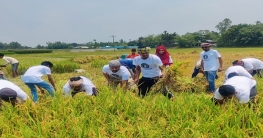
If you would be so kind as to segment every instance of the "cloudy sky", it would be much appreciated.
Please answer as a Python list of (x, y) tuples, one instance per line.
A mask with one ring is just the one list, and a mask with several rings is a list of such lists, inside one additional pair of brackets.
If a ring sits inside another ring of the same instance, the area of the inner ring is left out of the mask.
[(46, 42), (54, 42), (59, 41), (69, 43), (87, 43), (95, 39), (99, 42), (112, 42), (112, 35), (116, 36), (115, 41), (122, 39), (125, 41), (133, 40), (153, 34), (155, 35), (163, 33), (165, 30), (171, 33), (175, 32), (182, 35), (188, 32), (193, 32), (203, 30), (217, 31), (215, 26), (224, 19), (228, 18), (232, 21), (232, 25), (242, 23), (255, 24), (256, 20), (263, 22), (263, 0), (73, 0), (0, 0), (0, 42), (6, 43), (17, 42), (24, 46), (36, 47), (38, 44), (46, 46)]

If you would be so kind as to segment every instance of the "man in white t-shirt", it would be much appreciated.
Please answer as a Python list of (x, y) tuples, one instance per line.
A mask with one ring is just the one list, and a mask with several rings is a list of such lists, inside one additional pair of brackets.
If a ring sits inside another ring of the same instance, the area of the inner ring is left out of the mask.
[(237, 65), (236, 65), (229, 67), (225, 72), (225, 80), (226, 80), (230, 78), (234, 76), (232, 75), (236, 75), (235, 74), (239, 76), (243, 76), (247, 77), (251, 79), (253, 79), (253, 76), (245, 69), (241, 66)]
[(70, 78), (70, 80), (64, 85), (63, 89), (65, 96), (67, 96), (71, 95), (72, 97), (76, 94), (80, 92), (85, 92), (87, 96), (88, 95), (92, 95), (95, 96), (99, 93), (98, 92), (94, 84), (87, 78), (83, 76), (77, 76), (79, 77), (74, 77)]
[(29, 99), (30, 100), (29, 96), (19, 87), (13, 83), (9, 81), (5, 80), (0, 80), (0, 106), (2, 101), (11, 102), (14, 107), (17, 102), (18, 104), (18, 102), (17, 98), (22, 99), (20, 100), (25, 101)]
[[(54, 92), (56, 89), (55, 84), (52, 77), (51, 73), (51, 69), (53, 66), (53, 64), (49, 61), (45, 61), (41, 63), (41, 65), (31, 67), (26, 71), (22, 77), (21, 77), (23, 82), (30, 88), (34, 103), (35, 102), (38, 100), (38, 95), (37, 90), (35, 86), (36, 86), (40, 89), (41, 93), (45, 93), (44, 92), (43, 88), (44, 89), (48, 91), (49, 95), (54, 96)], [(47, 75), (48, 79), (51, 84), (51, 85), (45, 81), (40, 78), (44, 75)]]
[(7, 63), (3, 65), (0, 65), (0, 67), (5, 67), (9, 64), (11, 64), (12, 71), (12, 75), (13, 77), (17, 77), (19, 75), (18, 72), (19, 61), (12, 57), (3, 56), (5, 55), (1, 53), (0, 54), (0, 58), (1, 58)]
[(240, 60), (236, 60), (231, 64), (236, 65), (238, 65), (243, 66), (253, 77), (256, 73), (261, 79), (263, 76), (263, 62), (261, 60), (254, 58), (245, 58)]
[[(216, 88), (215, 82), (217, 71), (219, 72), (222, 71), (223, 61), (221, 57), (221, 56), (217, 50), (209, 49), (211, 48), (211, 44), (209, 43), (203, 43), (202, 42), (201, 47), (203, 50), (200, 55), (201, 62), (201, 66), (204, 67), (204, 73), (208, 82), (209, 86), (209, 89), (210, 93), (214, 93), (214, 92)], [(219, 65), (218, 63), (219, 60)]]
[(108, 65), (104, 65), (102, 69), (103, 74), (104, 76), (107, 80), (109, 85), (115, 88), (120, 84), (123, 89), (124, 87), (124, 90), (128, 89), (129, 83), (128, 85), (128, 81), (131, 77), (131, 75), (129, 71), (126, 67), (120, 65), (122, 64), (118, 61), (120, 60), (111, 60)]
[(254, 99), (257, 94), (256, 85), (256, 81), (244, 76), (234, 76), (230, 78), (225, 82), (225, 83), (216, 90), (214, 97), (215, 104), (223, 104), (224, 100), (230, 99), (234, 96), (237, 100), (238, 98), (239, 103), (247, 103), (250, 101), (254, 102)]
[[(137, 84), (138, 81), (138, 88), (139, 90), (138, 95), (143, 97), (147, 95), (153, 85), (157, 83), (157, 82), (160, 78), (165, 76), (165, 70), (163, 67), (163, 65), (161, 59), (157, 56), (149, 53), (150, 48), (148, 47), (139, 47), (138, 50), (138, 54), (139, 52), (140, 56), (134, 58), (133, 63), (136, 67), (135, 76), (134, 74), (135, 78), (134, 80)], [(169, 98), (173, 98), (173, 94), (169, 92), (165, 91), (163, 91), (163, 94)], [(139, 79), (140, 73), (142, 73), (142, 78)]]

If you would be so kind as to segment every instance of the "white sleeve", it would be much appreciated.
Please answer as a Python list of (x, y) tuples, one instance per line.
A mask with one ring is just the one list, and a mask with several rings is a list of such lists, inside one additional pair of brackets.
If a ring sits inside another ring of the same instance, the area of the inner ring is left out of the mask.
[(126, 68), (124, 68), (122, 72), (122, 80), (128, 80), (129, 79), (131, 75), (128, 69)]
[(249, 94), (247, 94), (243, 95), (245, 94), (241, 95), (242, 96), (238, 97), (239, 103), (248, 103), (250, 99), (249, 96)]
[(248, 71), (250, 70), (253, 70), (254, 67), (253, 66), (251, 63), (246, 62), (245, 61), (244, 66)]
[(224, 98), (219, 92), (218, 90), (220, 89), (218, 89), (215, 91), (214, 98), (218, 100), (223, 100)]
[(70, 92), (71, 88), (68, 82), (63, 86), (63, 90), (65, 95), (66, 96), (70, 95)]
[(219, 58), (221, 57), (220, 53), (216, 50), (213, 51), (216, 53), (216, 57)]
[(107, 72), (109, 68), (109, 66), (108, 65), (104, 65), (102, 69), (103, 74), (104, 73), (108, 73)]
[(170, 55), (169, 58), (169, 63), (173, 63), (172, 57)]
[(11, 63), (5, 58), (1, 58), (7, 63), (4, 65), (7, 65)]
[(85, 84), (82, 89), (85, 90), (86, 95), (92, 95), (93, 93), (92, 88), (94, 87), (91, 85)]
[(23, 90), (19, 88), (19, 89), (16, 90), (17, 94), (17, 98), (18, 97), (24, 101), (26, 101), (28, 97), (28, 96)]
[(163, 64), (161, 60), (158, 56), (155, 56), (154, 60), (158, 67), (159, 66), (163, 66)]

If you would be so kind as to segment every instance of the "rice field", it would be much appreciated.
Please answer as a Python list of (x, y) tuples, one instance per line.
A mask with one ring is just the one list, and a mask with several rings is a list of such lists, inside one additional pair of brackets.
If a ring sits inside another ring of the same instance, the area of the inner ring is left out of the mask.
[[(38, 65), (44, 60), (48, 60), (59, 65), (52, 75), (56, 84), (57, 89), (54, 99), (47, 94), (43, 94), (39, 93), (39, 101), (35, 106), (28, 102), (18, 105), (14, 108), (11, 104), (4, 103), (0, 112), (0, 137), (6, 138), (15, 137), (61, 137), (65, 138), (84, 137), (152, 137), (208, 138), (215, 137), (229, 138), (250, 137), (263, 137), (263, 103), (262, 99), (263, 83), (263, 79), (257, 78), (258, 103), (249, 108), (245, 105), (238, 104), (236, 100), (229, 101), (225, 104), (221, 106), (215, 106), (211, 100), (212, 95), (206, 93), (204, 86), (207, 85), (203, 77), (200, 73), (195, 80), (190, 78), (194, 67), (199, 58), (202, 48), (192, 48), (188, 49), (168, 49), (174, 61), (174, 65), (170, 68), (177, 79), (170, 88), (175, 96), (174, 101), (170, 101), (160, 93), (153, 93), (143, 99), (137, 96), (137, 93), (131, 92), (124, 92), (119, 88), (115, 93), (106, 85), (107, 83), (102, 74), (102, 66), (112, 59), (115, 59), (122, 54), (130, 54), (128, 50), (85, 52), (70, 52), (66, 50), (54, 50), (53, 53), (31, 54), (15, 54), (5, 55), (19, 59), (21, 70), (25, 70), (31, 66)], [(78, 94), (73, 98), (62, 97), (62, 87), (68, 80), (71, 77), (80, 75), (88, 77), (98, 88), (100, 92), (99, 96), (95, 97), (88, 97), (84, 93)], [(226, 70), (234, 60), (249, 57), (254, 57), (263, 60), (263, 52), (262, 48), (212, 48), (218, 50), (222, 56), (223, 60), (223, 69)], [(19, 86), (31, 96), (29, 89), (19, 78), (11, 78), (10, 66), (6, 68), (2, 68), (9, 80), (13, 82)], [(224, 71), (218, 73), (219, 79), (215, 81), (217, 86), (221, 85), (224, 78)], [(76, 73), (71, 69), (80, 68), (86, 70), (84, 73)], [(150, 53), (154, 54), (156, 50), (152, 49)], [(67, 63), (69, 66), (62, 66)], [(0, 60), (1, 64), (5, 62)], [(47, 80), (46, 76), (42, 78)]]

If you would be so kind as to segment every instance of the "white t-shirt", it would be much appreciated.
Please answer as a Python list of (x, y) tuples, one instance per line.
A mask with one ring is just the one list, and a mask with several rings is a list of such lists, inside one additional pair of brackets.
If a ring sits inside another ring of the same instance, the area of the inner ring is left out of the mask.
[(118, 80), (128, 80), (131, 76), (130, 72), (129, 71), (126, 67), (122, 66), (120, 66), (120, 70), (118, 72), (114, 73), (111, 71), (109, 65), (104, 65), (102, 69), (102, 72), (106, 74), (107, 74), (111, 75), (109, 76), (112, 77)]
[(49, 74), (51, 74), (51, 71), (49, 67), (43, 65), (39, 65), (37, 66), (33, 66), (28, 69), (22, 77), (21, 77), (23, 82), (26, 83), (39, 83), (43, 81), (41, 77), (44, 75)]
[(17, 93), (17, 97), (25, 101), (26, 99), (27, 101), (28, 96), (23, 90), (13, 83), (9, 81), (5, 80), (0, 80), (0, 89), (7, 88), (9, 88), (13, 90)]
[[(95, 89), (95, 85), (87, 78), (83, 76), (80, 76), (83, 80), (82, 88), (78, 91), (85, 91), (86, 93), (86, 95), (92, 95), (93, 93), (92, 88), (94, 87)], [(64, 90), (65, 95), (70, 95), (70, 92), (71, 88), (68, 81), (63, 87), (63, 92)]]
[(253, 77), (252, 76), (244, 67), (240, 66), (236, 65), (238, 66), (232, 66), (228, 68), (225, 72), (225, 80), (229, 79), (228, 78), (227, 76), (231, 73), (235, 72), (236, 73), (240, 76), (244, 76), (249, 78), (252, 79)]
[(241, 60), (244, 62), (244, 68), (246, 68), (248, 70), (254, 70), (263, 69), (263, 62), (261, 60), (254, 58), (246, 58)]
[(142, 75), (142, 76), (147, 78), (151, 78), (155, 77), (160, 76), (162, 75), (161, 71), (159, 67), (163, 65), (161, 60), (158, 56), (151, 54), (148, 55), (150, 56), (146, 59), (143, 59), (139, 56), (134, 58), (133, 63), (133, 65), (137, 66), (137, 65), (141, 67)]
[(219, 59), (221, 56), (217, 50), (210, 49), (210, 50), (206, 52), (204, 51), (202, 51), (200, 55), (200, 59), (202, 59), (204, 63), (204, 71), (217, 71), (219, 67), (218, 61), (218, 57)]
[[(249, 102), (250, 98), (250, 92), (251, 88), (255, 86), (256, 85), (256, 81), (246, 77), (242, 76), (235, 76), (225, 81), (224, 85), (232, 85), (235, 89), (237, 93), (233, 96), (239, 100), (239, 103), (245, 103)], [(222, 95), (219, 92), (219, 87), (215, 92), (214, 98), (219, 100), (223, 100), (224, 99)]]
[(5, 65), (18, 63), (18, 60), (14, 59), (16, 58), (8, 57), (4, 56), (3, 59), (6, 63)]

